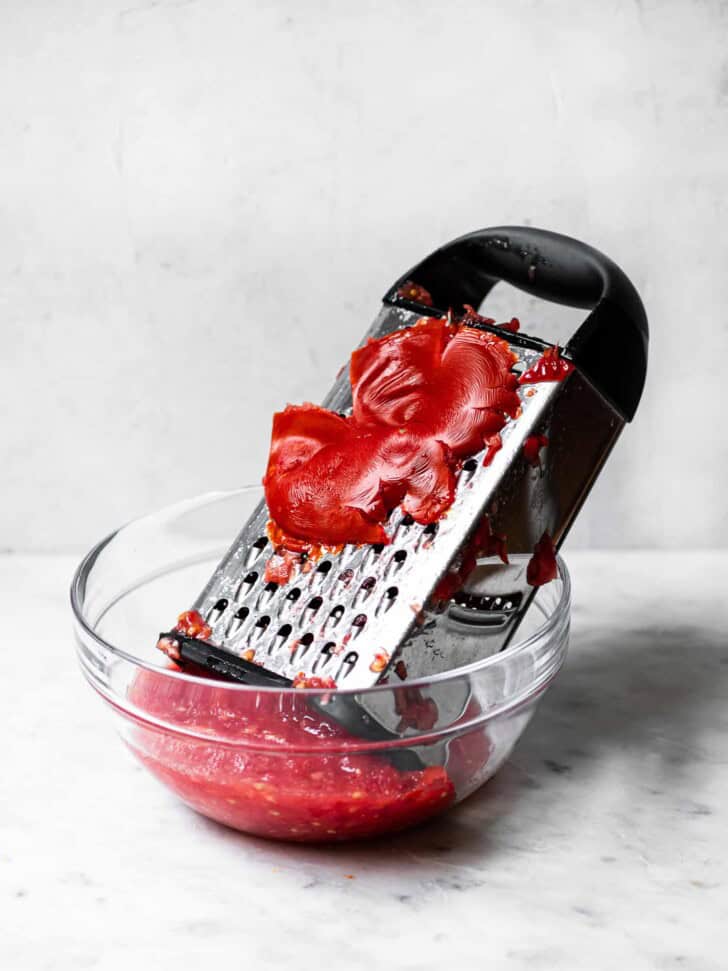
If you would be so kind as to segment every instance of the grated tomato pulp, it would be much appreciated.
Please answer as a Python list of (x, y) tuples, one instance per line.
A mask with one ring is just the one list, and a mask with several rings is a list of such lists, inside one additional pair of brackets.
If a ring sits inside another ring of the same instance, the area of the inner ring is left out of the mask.
[[(140, 671), (130, 690), (130, 700), (148, 715), (179, 727), (179, 734), (142, 724), (136, 725), (128, 743), (150, 771), (195, 810), (222, 823), (259, 836), (296, 841), (337, 841), (369, 837), (402, 829), (420, 823), (453, 804), (456, 788), (447, 769), (435, 765), (415, 771), (401, 771), (381, 756), (352, 750), (360, 741), (349, 735), (341, 726), (309, 707), (304, 691), (293, 694), (235, 690), (218, 681), (199, 685), (146, 670)], [(488, 759), (489, 745), (481, 734), (458, 739), (452, 778), (472, 772), (472, 760)], [(209, 740), (184, 736), (183, 731), (209, 736)]]

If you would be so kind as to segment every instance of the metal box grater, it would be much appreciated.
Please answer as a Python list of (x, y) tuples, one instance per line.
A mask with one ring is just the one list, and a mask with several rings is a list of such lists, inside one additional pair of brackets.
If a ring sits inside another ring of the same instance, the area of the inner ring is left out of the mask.
[[(212, 627), (212, 636), (204, 642), (171, 633), (182, 657), (246, 683), (287, 685), (299, 673), (333, 678), (340, 688), (356, 690), (374, 685), (382, 676), (381, 655), (404, 660), (413, 679), (454, 665), (432, 636), (432, 622), (421, 627), (416, 623), (436, 586), (487, 513), (496, 532), (507, 534), (509, 553), (528, 553), (546, 529), (559, 547), (625, 423), (633, 417), (644, 384), (648, 333), (644, 310), (634, 287), (614, 263), (584, 243), (544, 231), (528, 228), (498, 228), (472, 233), (441, 248), (394, 283), (364, 340), (410, 326), (422, 316), (443, 315), (468, 303), (477, 307), (500, 279), (545, 299), (592, 310), (563, 352), (576, 368), (565, 381), (530, 385), (520, 391), (522, 414), (501, 430), (503, 446), (486, 468), (482, 452), (462, 464), (453, 505), (441, 522), (423, 527), (395, 508), (385, 526), (393, 542), (387, 546), (347, 546), (339, 553), (326, 555), (307, 572), (300, 571), (284, 586), (264, 582), (265, 564), (273, 549), (266, 537), (267, 509), (263, 502), (244, 526), (193, 605)], [(479, 593), (457, 596), (448, 609), (462, 624), (488, 624), (492, 631), (489, 652), (503, 648), (512, 636), (533, 595), (522, 564), (511, 569), (480, 567)], [(519, 357), (518, 369), (528, 369), (550, 345), (539, 339), (484, 326), (508, 341)], [(535, 474), (523, 457), (523, 443), (533, 433), (545, 433), (549, 440), (541, 473)], [(348, 373), (341, 374), (323, 403), (329, 410), (348, 413), (352, 405)], [(417, 305), (399, 295), (404, 281), (413, 281), (430, 291), (435, 307)], [(482, 580), (493, 574), (492, 590)], [(458, 666), (476, 658), (457, 657)]]

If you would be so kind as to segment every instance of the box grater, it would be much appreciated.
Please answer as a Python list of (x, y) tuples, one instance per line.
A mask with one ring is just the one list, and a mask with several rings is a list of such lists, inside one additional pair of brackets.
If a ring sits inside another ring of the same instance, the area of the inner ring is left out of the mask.
[[(274, 551), (266, 535), (267, 507), (261, 503), (232, 544), (194, 604), (213, 631), (206, 642), (168, 632), (181, 662), (193, 661), (225, 677), (255, 685), (289, 685), (298, 674), (333, 678), (339, 688), (357, 690), (376, 684), (397, 660), (405, 660), (410, 679), (475, 660), (474, 656), (450, 657), (433, 641), (431, 615), (424, 612), (440, 579), (457, 561), (476, 527), (488, 514), (493, 531), (507, 536), (509, 553), (529, 553), (545, 531), (549, 533), (558, 549), (625, 423), (633, 418), (645, 380), (648, 331), (644, 308), (632, 284), (612, 261), (583, 242), (526, 226), (478, 230), (441, 247), (398, 280), (389, 291), (364, 341), (413, 325), (420, 317), (462, 313), (464, 305), (478, 307), (501, 279), (545, 300), (591, 310), (562, 353), (576, 367), (564, 381), (532, 384), (520, 387), (521, 413), (501, 430), (502, 447), (486, 467), (481, 452), (461, 464), (453, 505), (441, 522), (421, 527), (397, 508), (386, 523), (390, 546), (348, 546), (298, 570), (283, 586), (265, 581), (265, 564)], [(447, 608), (455, 623), (490, 628), (490, 653), (507, 645), (533, 596), (522, 563), (505, 569), (481, 565), (478, 593), (458, 593)], [(479, 323), (508, 341), (519, 358), (515, 371), (529, 369), (550, 345), (540, 339)], [(353, 402), (346, 368), (322, 403), (329, 410), (349, 414)], [(545, 435), (549, 443), (541, 452), (541, 469), (534, 469), (524, 455), (524, 443), (532, 435)], [(411, 301), (411, 282), (430, 293), (433, 307)]]

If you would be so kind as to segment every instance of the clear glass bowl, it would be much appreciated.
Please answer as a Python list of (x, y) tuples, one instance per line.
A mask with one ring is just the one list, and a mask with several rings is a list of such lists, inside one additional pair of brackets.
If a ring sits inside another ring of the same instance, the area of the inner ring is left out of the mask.
[(175, 670), (155, 648), (158, 631), (170, 629), (179, 613), (190, 605), (242, 524), (261, 497), (258, 487), (208, 495), (182, 502), (128, 524), (98, 544), (78, 566), (71, 592), (77, 650), (84, 675), (106, 703), (124, 741), (149, 771), (199, 813), (255, 835), (299, 841), (334, 841), (379, 835), (417, 824), (467, 797), (497, 771), (509, 755), (563, 661), (567, 650), (570, 618), (570, 583), (564, 563), (559, 559), (559, 579), (540, 588), (519, 630), (518, 640), (502, 651), (460, 668), (421, 679), (352, 692), (336, 692), (382, 714), (395, 729), (390, 739), (373, 742), (349, 735), (323, 713), (331, 692), (247, 687)]

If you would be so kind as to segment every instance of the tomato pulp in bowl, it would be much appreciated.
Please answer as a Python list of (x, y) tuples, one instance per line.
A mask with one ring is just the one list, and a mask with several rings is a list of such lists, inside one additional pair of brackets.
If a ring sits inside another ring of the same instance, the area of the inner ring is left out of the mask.
[(222, 823), (261, 836), (300, 841), (333, 841), (381, 835), (422, 822), (469, 795), (492, 775), (506, 759), (566, 655), (569, 629), (569, 578), (561, 560), (558, 579), (540, 589), (514, 643), (508, 649), (463, 668), (411, 682), (389, 683), (352, 694), (385, 713), (396, 728), (393, 739), (374, 743), (353, 736), (321, 712), (327, 691), (247, 687), (214, 680), (201, 673), (170, 668), (154, 646), (158, 630), (167, 628), (179, 611), (191, 604), (231, 540), (259, 500), (262, 490), (251, 488), (199, 497), (130, 523), (96, 546), (80, 565), (73, 582), (72, 597), (78, 653), (84, 674), (106, 703), (126, 744), (151, 773), (194, 809)]

